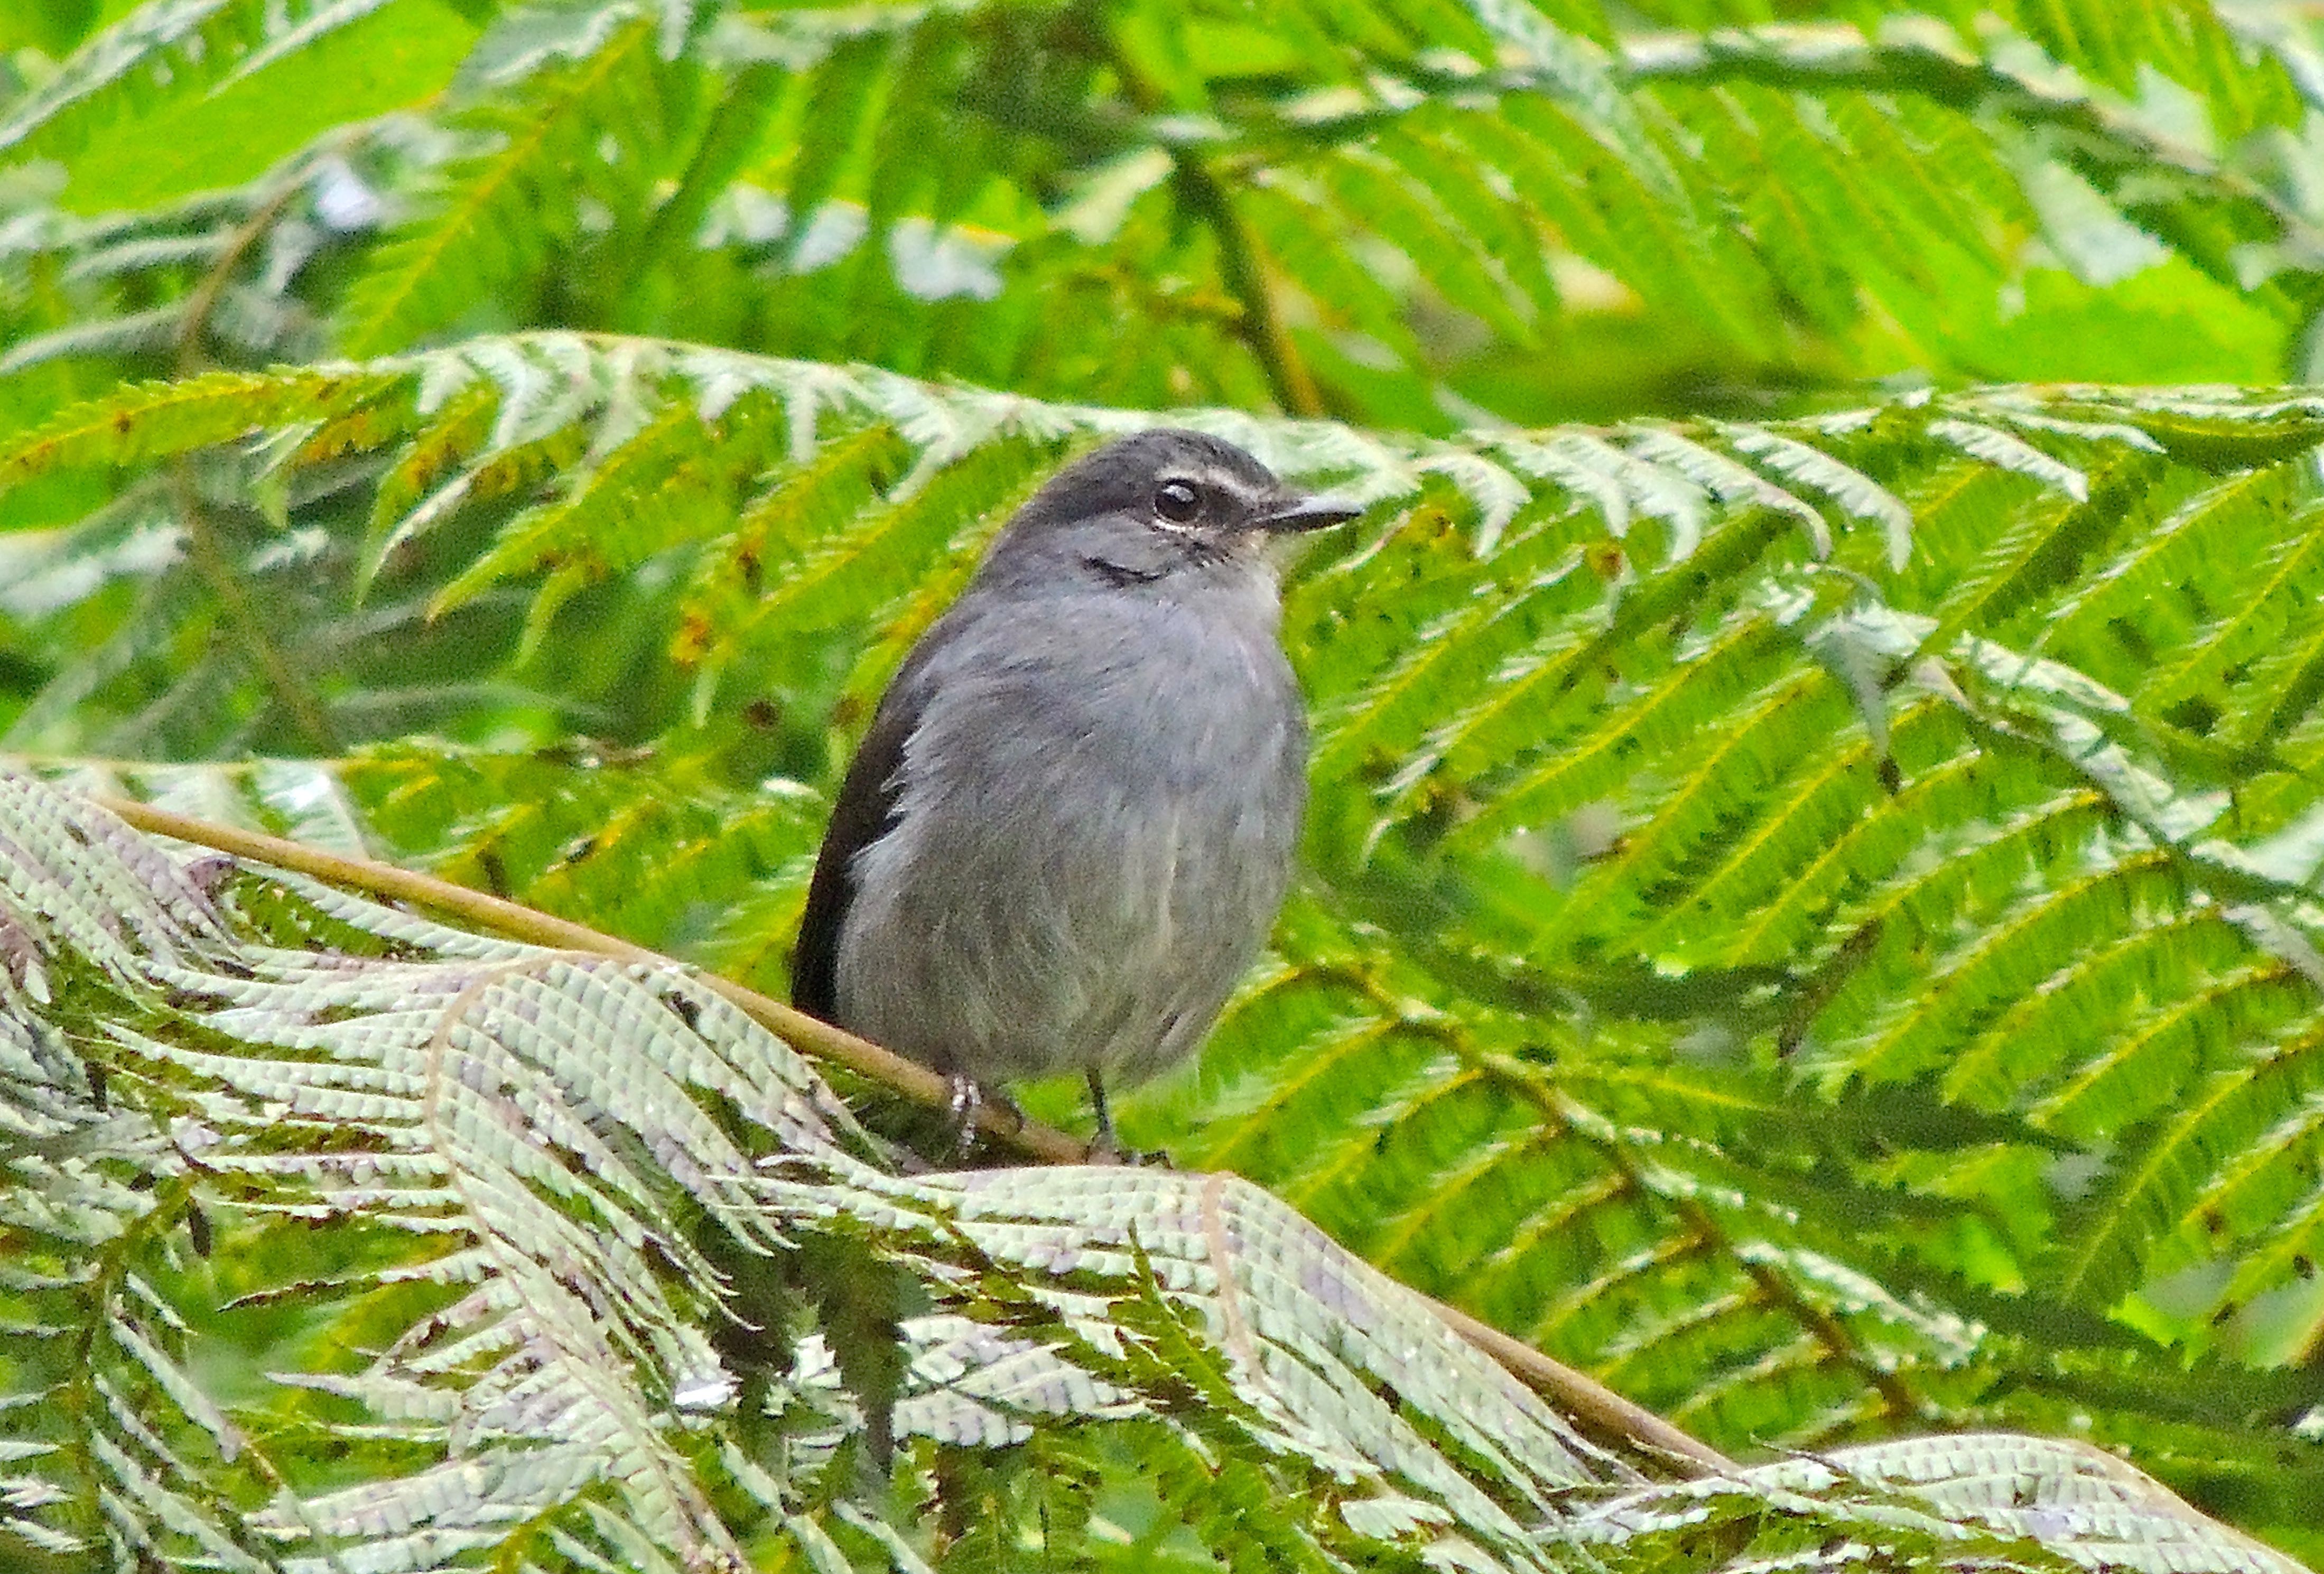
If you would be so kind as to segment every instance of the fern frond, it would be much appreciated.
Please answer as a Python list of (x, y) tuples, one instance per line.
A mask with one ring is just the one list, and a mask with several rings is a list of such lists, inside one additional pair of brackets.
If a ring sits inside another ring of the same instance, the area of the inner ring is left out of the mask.
[[(2007, 389), (1932, 396), (1806, 420), (1665, 422), (1398, 442), (1331, 425), (1198, 414), (1282, 468), (1379, 502), (1423, 501), (1393, 535), (1315, 563), (1292, 598), (1319, 700), (1318, 872), (1335, 902), (1444, 905), (1443, 974), (1419, 992), (1473, 1047), (1449, 1073), (1441, 1039), (1370, 1013), (1307, 1033), (1330, 1086), (1255, 1062), (1231, 1153), (1304, 1166), (1310, 1206), (1345, 1218), (1353, 1196), (1386, 1197), (1421, 1230), (1549, 1150), (1567, 1167), (1507, 1210), (1472, 1210), (1473, 1252), (1507, 1265), (1477, 1286), (1491, 1305), (1554, 1328), (1571, 1355), (1662, 1375), (1720, 1425), (1804, 1440), (1948, 1393), (1958, 1352), (1869, 1302), (1831, 1301), (1813, 1265), (1918, 1275), (1941, 1302), (1965, 1287), (1916, 1260), (1930, 1225), (1900, 1220), (1864, 1243), (1724, 1215), (1702, 1192), (1766, 1188), (1696, 1091), (1608, 1078), (1605, 1066), (1695, 1041), (1732, 1060), (1718, 1097), (1763, 1108), (1757, 1056), (1803, 1049), (1826, 1099), (1934, 1076), (1944, 1097), (2052, 1140), (2128, 1129), (2148, 1081), (2190, 1088), (2287, 1029), (2270, 986), (2228, 987), (2286, 949), (2242, 926), (2198, 960), (2150, 966), (2127, 931), (2188, 922), (2194, 904), (2256, 907), (2292, 936), (2310, 920), (2267, 859), (2292, 859), (2301, 810), (2290, 776), (2245, 784), (2239, 819), (2219, 819), (2229, 754), (2202, 735), (2214, 718), (2296, 740), (2319, 667), (2299, 609), (2309, 558), (2294, 476), (2319, 429), (2305, 396)], [(18, 443), (11, 479), (106, 468), (263, 433), (265, 447), (211, 458), (222, 497), (239, 476), (281, 487), (329, 573), (372, 559), (381, 629), (465, 624), (552, 686), (588, 660), (596, 694), (624, 686), (587, 641), (545, 638), (592, 617), (585, 592), (666, 562), (675, 584), (630, 644), (662, 673), (622, 699), (636, 736), (682, 714), (726, 726), (756, 699), (732, 675), (769, 672), (775, 701), (818, 716), (838, 694), (866, 698), (996, 521), (1059, 449), (1137, 418), (823, 364), (607, 336), (540, 335), (486, 340), (342, 373), (309, 369), (117, 392)], [(482, 782), (420, 844), (468, 878), (625, 910), (642, 930), (680, 932), (703, 892), (733, 915), (718, 953), (763, 959), (796, 901), (806, 827), (779, 812), (725, 854), (637, 799), (506, 810)], [(2282, 1107), (2255, 1104), (2181, 1141), (2120, 1237), (2095, 1243), (2116, 1287), (2190, 1260), (2182, 1223), (2207, 1196), (2226, 1202), (2222, 1252), (2299, 1229), (2300, 1199), (2225, 1162)], [(2203, 589), (2164, 616), (2149, 610), (2225, 558), (2279, 566), (2256, 602)], [(2010, 1056), (2006, 1033), (2120, 1022), (2132, 1044)], [(1594, 1036), (1546, 1032), (1510, 1010), (1590, 1000)], [(2297, 1248), (2255, 1256), (2238, 1299), (2297, 1273)], [(2087, 1004), (2130, 979), (2159, 994), (2150, 1017)], [(333, 833), (374, 834), (379, 801), (357, 793)], [(233, 680), (217, 666), (164, 702), (185, 711)], [(1508, 1054), (1571, 1063), (1547, 1088), (1509, 1071)], [(2158, 645), (2129, 653), (2110, 645), (2128, 611)], [(791, 733), (779, 745), (812, 770), (829, 740)], [(826, 631), (876, 621), (862, 660)], [(392, 693), (366, 676), (341, 713)], [(1684, 1150), (1639, 1140), (1654, 1129), (1696, 1134)], [(434, 715), (461, 715), (462, 691), (438, 687)], [(246, 551), (277, 552), (254, 510)], [(2029, 990), (2052, 1012), (2012, 1016)], [(2125, 823), (2152, 845), (2115, 847)]]
[(400, 381), (394, 374), (327, 364), (274, 374), (218, 373), (182, 382), (141, 385), (67, 410), (43, 427), (0, 446), (0, 487), (14, 486), (55, 470), (69, 467), (122, 467), (244, 437), (274, 424), (344, 412), (381, 395)]
[[(423, 216), (387, 245), (348, 292), (344, 342), (358, 356), (401, 348), (461, 316), (477, 299), (512, 281), (579, 225), (576, 189), (593, 192), (636, 186), (645, 179), (637, 169), (662, 118), (656, 78), (656, 29), (651, 20), (619, 0), (568, 23), (572, 37), (497, 68), (497, 78), (524, 81), (526, 92), (512, 102), (478, 108), (457, 130), (483, 149), (442, 171), (443, 189)], [(539, 65), (538, 56), (554, 63), (529, 76), (518, 67)], [(624, 150), (618, 159), (606, 158), (608, 145)]]
[(259, 23), (261, 7), (236, 0), (169, 0), (164, 4), (142, 7), (90, 38), (43, 87), (13, 106), (0, 126), (0, 151), (23, 143), (69, 114), (103, 97), (157, 62), (164, 64), (163, 79), (231, 51), (230, 40), (244, 42)]
[[(300, 879), (239, 870), (214, 887), (80, 800), (0, 778), (1, 877), (16, 961), (0, 977), (14, 1003), (35, 974), (51, 981), (20, 1025), (73, 1024), (79, 1051), (0, 1082), (12, 1113), (78, 1105), (88, 1154), (164, 1180), (160, 1189), (114, 1188), (141, 1223), (53, 1238), (118, 1266), (29, 1293), (108, 1339), (73, 1448), (111, 1504), (33, 1490), (41, 1543), (62, 1549), (106, 1516), (112, 1533), (235, 1564), (353, 1551), (390, 1568), (447, 1550), (506, 1553), (546, 1535), (585, 1564), (667, 1550), (687, 1563), (740, 1562), (744, 1536), (828, 1537), (800, 1523), (806, 1482), (883, 1405), (940, 1495), (959, 1486), (939, 1461), (946, 1448), (1106, 1427), (1138, 1449), (1198, 1536), (1231, 1542), (1279, 1502), (1309, 1502), (1261, 1543), (1277, 1563), (1459, 1549), (1466, 1567), (1537, 1570), (1575, 1545), (1618, 1569), (1661, 1531), (1661, 1505), (1734, 1497), (1765, 1525), (1827, 1536), (1834, 1526), (1974, 1560), (2032, 1542), (2063, 1559), (2097, 1535), (2181, 1569), (2292, 1571), (2107, 1460), (2102, 1500), (2127, 1511), (2061, 1522), (1987, 1502), (1971, 1484), (1990, 1459), (2088, 1503), (2089, 1455), (2024, 1440), (1976, 1437), (1868, 1450), (1685, 1487), (1646, 1486), (1450, 1331), (1431, 1311), (1255, 1187), (1229, 1176), (1067, 1167), (898, 1176), (882, 1169), (804, 1061), (680, 971), (485, 941)], [(882, 1397), (855, 1389), (830, 1329), (753, 1356), (718, 1329), (799, 1316), (759, 1264), (816, 1275), (819, 1237), (856, 1275), (884, 1261), (933, 1303), (893, 1323), (902, 1387)], [(213, 1401), (192, 1374), (281, 1291), (369, 1350), (348, 1364), (324, 1339), (321, 1367), (279, 1372), (266, 1403)], [(286, 1265), (281, 1232), (346, 1242), (357, 1272), (269, 1284), (219, 1308), (204, 1276), (148, 1275), (180, 1226), (202, 1253), (223, 1234), (251, 1265)], [(262, 1461), (271, 1501), (254, 1514), (234, 1509), (237, 1461)], [(7, 1201), (69, 1196), (78, 1164), (28, 1185), (19, 1160)], [(1181, 1449), (1214, 1503), (1233, 1477), (1225, 1517), (1171, 1484)], [(316, 1469), (303, 1441), (368, 1433), (376, 1441)], [(785, 1448), (755, 1441), (774, 1404), (785, 1419)], [(109, 1066), (102, 1109), (79, 1067)], [(46, 1445), (15, 1451), (40, 1481)], [(12, 1404), (0, 1422), (20, 1429), (40, 1413)], [(838, 1517), (872, 1533), (863, 1506)]]

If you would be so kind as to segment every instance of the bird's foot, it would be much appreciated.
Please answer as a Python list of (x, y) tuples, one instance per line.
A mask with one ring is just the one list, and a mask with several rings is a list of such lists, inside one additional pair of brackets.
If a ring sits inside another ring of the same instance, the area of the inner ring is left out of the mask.
[(1115, 1134), (1101, 1072), (1093, 1067), (1085, 1073), (1096, 1119), (1096, 1133), (1084, 1153), (1084, 1162), (1089, 1164), (1173, 1167), (1167, 1154), (1158, 1150), (1144, 1152), (1124, 1146)]
[(1167, 1152), (1160, 1149), (1142, 1150), (1129, 1147), (1122, 1144), (1109, 1126), (1096, 1134), (1084, 1150), (1082, 1162), (1094, 1165), (1119, 1165), (1170, 1169), (1176, 1167)]
[(965, 1157), (973, 1148), (983, 1109), (990, 1106), (1020, 1127), (1025, 1118), (1017, 1105), (1004, 1094), (988, 1091), (974, 1079), (956, 1072), (948, 1075), (949, 1095), (946, 1107), (955, 1130), (958, 1155)]
[(948, 1112), (954, 1130), (954, 1141), (957, 1156), (965, 1157), (973, 1146), (980, 1111), (984, 1101), (984, 1091), (974, 1080), (964, 1075), (954, 1074), (949, 1078)]

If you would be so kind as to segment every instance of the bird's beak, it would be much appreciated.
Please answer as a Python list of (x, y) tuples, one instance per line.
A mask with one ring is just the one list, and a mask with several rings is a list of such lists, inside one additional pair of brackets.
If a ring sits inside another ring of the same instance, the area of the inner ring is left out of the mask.
[(1360, 517), (1365, 511), (1360, 504), (1328, 496), (1303, 496), (1287, 498), (1255, 521), (1258, 528), (1271, 532), (1305, 532), (1348, 522)]

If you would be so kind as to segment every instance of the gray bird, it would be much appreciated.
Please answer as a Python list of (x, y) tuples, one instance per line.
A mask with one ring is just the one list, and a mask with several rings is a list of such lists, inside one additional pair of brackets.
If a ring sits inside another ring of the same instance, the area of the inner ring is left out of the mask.
[(1300, 694), (1277, 640), (1280, 594), (1266, 538), (1347, 521), (1360, 510), (1293, 491), (1239, 446), (1196, 432), (1157, 429), (1118, 440), (1062, 470), (1007, 523), (964, 593), (913, 648), (882, 699), (844, 782), (812, 881), (792, 968), (797, 1005), (953, 1078), (955, 1112), (965, 1121), (983, 1084), (1078, 1070), (1087, 1073), (1102, 1146), (1112, 1142), (1102, 1073), (1147, 1077), (1194, 1051), (1263, 941), (1284, 897), (1305, 798), (1305, 723)]

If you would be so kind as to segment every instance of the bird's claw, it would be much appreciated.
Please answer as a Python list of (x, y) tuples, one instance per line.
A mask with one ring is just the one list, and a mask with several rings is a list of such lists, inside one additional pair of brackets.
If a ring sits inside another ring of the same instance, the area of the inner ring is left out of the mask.
[(1017, 1105), (1004, 1094), (988, 1091), (974, 1079), (959, 1073), (948, 1074), (949, 1095), (946, 1107), (956, 1131), (958, 1155), (964, 1157), (973, 1150), (984, 1109), (990, 1105), (1021, 1127), (1025, 1118)]
[(1176, 1167), (1167, 1152), (1162, 1149), (1142, 1150), (1129, 1147), (1120, 1143), (1115, 1133), (1109, 1128), (1099, 1132), (1089, 1143), (1083, 1155), (1083, 1162), (1088, 1164), (1171, 1169)]
[(948, 1113), (954, 1128), (957, 1153), (964, 1157), (973, 1146), (979, 1115), (985, 1098), (982, 1090), (974, 1080), (964, 1075), (954, 1074), (949, 1079)]

